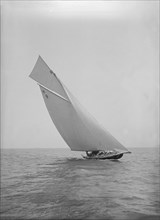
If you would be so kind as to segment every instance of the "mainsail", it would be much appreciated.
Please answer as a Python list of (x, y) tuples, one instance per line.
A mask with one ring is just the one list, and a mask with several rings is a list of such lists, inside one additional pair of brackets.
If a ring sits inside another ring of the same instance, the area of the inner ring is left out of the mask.
[(114, 150), (122, 152), (128, 152), (128, 150), (97, 122), (79, 103), (64, 84), (60, 80), (52, 70), (48, 66), (40, 56), (39, 57), (30, 75), (30, 77), (36, 81), (40, 87), (41, 92), (45, 103), (51, 118), (57, 129), (63, 138), (70, 148), (74, 151), (87, 151), (102, 150), (106, 151), (110, 150)]

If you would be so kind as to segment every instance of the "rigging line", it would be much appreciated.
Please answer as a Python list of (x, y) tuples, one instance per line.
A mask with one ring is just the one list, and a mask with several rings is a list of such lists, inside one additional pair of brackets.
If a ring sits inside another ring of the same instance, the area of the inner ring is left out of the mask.
[(39, 83), (37, 83), (37, 84), (45, 89), (58, 97), (68, 102), (71, 102), (59, 94), (49, 89), (43, 85)]

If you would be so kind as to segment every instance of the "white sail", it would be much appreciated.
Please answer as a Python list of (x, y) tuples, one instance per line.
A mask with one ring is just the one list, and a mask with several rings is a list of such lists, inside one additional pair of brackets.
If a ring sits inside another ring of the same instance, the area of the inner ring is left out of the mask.
[(54, 72), (50, 69), (40, 56), (39, 57), (30, 76), (32, 78), (39, 84), (42, 94), (45, 103), (52, 120), (60, 134), (71, 149), (71, 150), (78, 151), (109, 150), (116, 150), (122, 152), (128, 152), (128, 150), (121, 144), (108, 132), (86, 111), (82, 107), (75, 98), (66, 87), (58, 78)]

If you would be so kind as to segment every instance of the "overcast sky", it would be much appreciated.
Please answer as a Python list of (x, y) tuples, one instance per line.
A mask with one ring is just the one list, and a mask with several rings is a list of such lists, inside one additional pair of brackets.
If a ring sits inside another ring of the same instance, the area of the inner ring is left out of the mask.
[(104, 1), (100, 2), (96, 1), (92, 2), (76, 1), (67, 2), (63, 1), (24, 1), (2, 1), (1, 27), (2, 41), (2, 54), (1, 79), (2, 87), (1, 100), (2, 104), (1, 111), (2, 123), (1, 136), (3, 148), (60, 147), (65, 147), (67, 146), (56, 129), (50, 118), (41, 95), (40, 90), (36, 83), (28, 77), (33, 68), (38, 57), (40, 55), (85, 108), (116, 138), (127, 148), (136, 147), (153, 147), (158, 145), (158, 109), (158, 87), (159, 61), (158, 57), (159, 49), (159, 17), (159, 1)]

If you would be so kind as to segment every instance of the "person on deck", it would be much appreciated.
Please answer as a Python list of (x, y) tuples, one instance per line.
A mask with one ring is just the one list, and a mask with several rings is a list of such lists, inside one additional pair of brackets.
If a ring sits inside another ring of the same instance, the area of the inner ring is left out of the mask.
[(98, 151), (93, 151), (93, 155), (97, 156), (96, 155), (100, 152)]
[(86, 153), (88, 157), (92, 156), (92, 152), (86, 151)]

